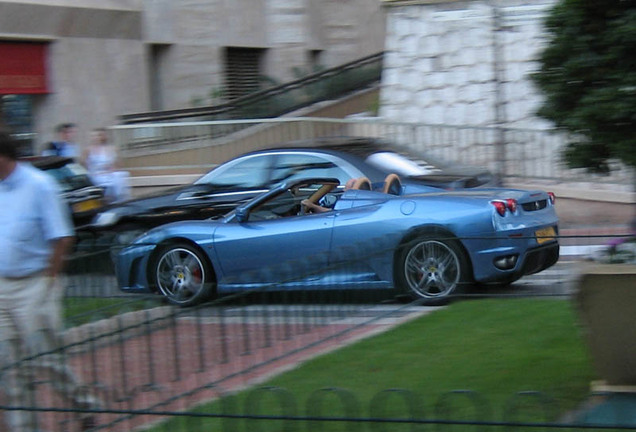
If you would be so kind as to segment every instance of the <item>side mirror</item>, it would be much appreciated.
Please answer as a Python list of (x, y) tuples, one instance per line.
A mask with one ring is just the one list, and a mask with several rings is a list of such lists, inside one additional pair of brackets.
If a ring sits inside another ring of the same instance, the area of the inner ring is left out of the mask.
[(239, 223), (247, 222), (249, 213), (246, 207), (237, 207), (235, 211), (236, 218)]

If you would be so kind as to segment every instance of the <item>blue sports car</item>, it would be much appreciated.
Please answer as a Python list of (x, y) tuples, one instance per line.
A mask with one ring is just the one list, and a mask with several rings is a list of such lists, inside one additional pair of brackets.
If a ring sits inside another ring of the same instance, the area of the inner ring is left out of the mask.
[(476, 283), (508, 284), (526, 275), (541, 271), (555, 264), (559, 257), (558, 220), (554, 206), (554, 195), (548, 192), (493, 188), (480, 188), (450, 191), (427, 186), (416, 194), (405, 195), (398, 176), (390, 175), (378, 191), (365, 177), (345, 187), (336, 179), (318, 178), (295, 180), (281, 185), (238, 207), (221, 219), (175, 222), (150, 230), (120, 252), (116, 264), (118, 282), (121, 289), (128, 292), (159, 292), (175, 305), (190, 306), (224, 293), (264, 287), (274, 290), (301, 289), (396, 289), (428, 304), (442, 303), (460, 290)]

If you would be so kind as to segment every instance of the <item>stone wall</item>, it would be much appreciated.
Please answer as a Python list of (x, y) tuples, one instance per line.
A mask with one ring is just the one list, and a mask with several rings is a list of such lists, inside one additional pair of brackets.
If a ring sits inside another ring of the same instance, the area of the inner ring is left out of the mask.
[(546, 41), (541, 22), (555, 0), (517, 0), (495, 1), (474, 0), (440, 2), (416, 1), (387, 3), (387, 22), (386, 53), (381, 95), (381, 115), (388, 120), (439, 124), (485, 126), (500, 125), (523, 128), (546, 128), (551, 126), (534, 115), (540, 101), (540, 96), (528, 78), (529, 73), (537, 69), (536, 56)]

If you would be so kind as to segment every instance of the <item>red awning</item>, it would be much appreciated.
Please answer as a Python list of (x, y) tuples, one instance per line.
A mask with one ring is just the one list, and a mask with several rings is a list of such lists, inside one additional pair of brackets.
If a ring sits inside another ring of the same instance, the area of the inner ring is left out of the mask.
[(46, 67), (46, 56), (48, 44), (44, 43), (30, 42), (10, 42), (0, 41), (0, 94), (35, 94), (48, 93)]

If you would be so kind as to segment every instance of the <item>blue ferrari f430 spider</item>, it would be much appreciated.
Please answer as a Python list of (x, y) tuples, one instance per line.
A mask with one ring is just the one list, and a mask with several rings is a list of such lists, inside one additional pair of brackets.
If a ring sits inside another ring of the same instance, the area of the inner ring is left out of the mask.
[(508, 284), (526, 275), (541, 271), (555, 264), (559, 257), (558, 220), (554, 206), (554, 195), (548, 192), (495, 188), (481, 188), (447, 191), (431, 187), (423, 187), (421, 193), (404, 195), (398, 177), (390, 175), (383, 184), (375, 185), (363, 178), (344, 188), (336, 179), (322, 178), (302, 179), (281, 185), (238, 207), (223, 218), (212, 220), (175, 222), (152, 229), (120, 251), (116, 263), (119, 287), (126, 292), (158, 292), (174, 304), (185, 306), (194, 305), (217, 295), (249, 289), (296, 290), (347, 289), (394, 289), (430, 304), (440, 304), (472, 284)]

